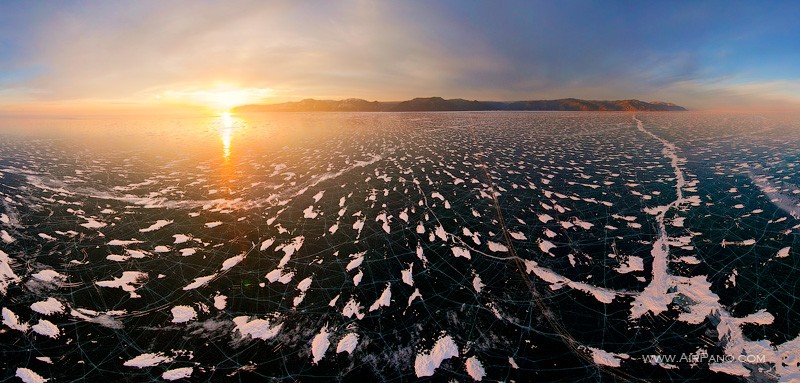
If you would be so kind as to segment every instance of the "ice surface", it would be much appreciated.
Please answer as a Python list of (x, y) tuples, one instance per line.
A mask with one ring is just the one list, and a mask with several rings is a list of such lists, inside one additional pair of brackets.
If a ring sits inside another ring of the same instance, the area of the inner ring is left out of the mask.
[[(800, 200), (800, 136), (796, 117), (769, 115), (618, 113), (460, 113), (282, 114), (230, 128), (229, 157), (223, 157), (218, 125), (202, 126), (201, 119), (148, 123), (138, 129), (102, 124), (93, 132), (68, 121), (58, 140), (22, 138), (0, 132), (0, 308), (7, 375), (26, 367), (46, 374), (52, 381), (185, 379), (194, 380), (411, 380), (427, 375), (438, 381), (546, 381), (627, 380), (632, 376), (661, 381), (791, 381), (800, 376), (800, 321), (794, 277)], [(705, 352), (734, 361), (653, 363), (648, 356)], [(740, 362), (740, 355), (763, 355), (763, 363)]]

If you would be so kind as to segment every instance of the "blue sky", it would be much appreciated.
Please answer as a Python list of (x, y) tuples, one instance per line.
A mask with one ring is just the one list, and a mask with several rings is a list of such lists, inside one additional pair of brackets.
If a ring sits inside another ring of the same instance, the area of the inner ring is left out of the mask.
[(669, 100), (696, 109), (797, 109), (800, 105), (800, 2), (489, 1), (342, 1), (274, 2), (238, 0), (230, 1), (124, 1), (0, 2), (0, 111), (45, 109), (54, 105), (140, 105), (217, 89), (248, 89), (259, 95), (270, 94), (259, 101), (278, 102), (309, 97), (399, 100), (419, 96), (460, 97), (485, 100), (515, 100), (571, 97), (597, 99)]

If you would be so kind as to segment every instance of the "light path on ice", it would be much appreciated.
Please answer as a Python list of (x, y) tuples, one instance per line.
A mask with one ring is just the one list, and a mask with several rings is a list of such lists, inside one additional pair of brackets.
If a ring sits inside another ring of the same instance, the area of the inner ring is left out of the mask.
[(47, 336), (52, 338), (56, 338), (60, 335), (60, 331), (56, 325), (49, 321), (44, 319), (40, 319), (38, 323), (30, 328), (33, 330), (33, 331), (41, 335)]
[(29, 369), (20, 367), (16, 369), (15, 376), (21, 379), (22, 383), (43, 383), (49, 380), (44, 378), (40, 375)]
[(255, 339), (267, 340), (275, 336), (283, 328), (283, 322), (273, 327), (269, 320), (261, 319), (255, 319), (251, 321), (248, 316), (239, 316), (232, 319), (236, 326), (235, 331), (238, 331), (243, 338), (249, 336)]
[(336, 353), (346, 352), (351, 355), (357, 346), (359, 338), (358, 334), (354, 333), (349, 333), (341, 339), (338, 343), (336, 351)]
[(178, 305), (180, 306), (175, 306), (171, 309), (171, 313), (173, 317), (172, 323), (184, 323), (196, 319), (197, 315), (196, 311), (192, 307), (183, 305)]
[(386, 287), (379, 298), (369, 307), (369, 312), (375, 311), (381, 307), (386, 307), (390, 306), (391, 302), (391, 283), (387, 282)]
[(181, 367), (183, 368), (178, 368), (165, 371), (162, 375), (162, 379), (169, 381), (172, 381), (182, 379), (190, 378), (193, 372), (193, 367)]
[(141, 368), (150, 367), (156, 366), (163, 363), (168, 363), (173, 361), (173, 358), (165, 356), (163, 353), (145, 353), (131, 359), (123, 363), (124, 366), (131, 367)]
[(50, 315), (58, 313), (63, 313), (65, 308), (63, 304), (59, 301), (51, 297), (44, 301), (35, 302), (31, 305), (31, 309), (36, 312), (45, 315)]
[(485, 375), (485, 371), (480, 361), (474, 356), (471, 357), (466, 360), (466, 368), (467, 372), (473, 380), (477, 381), (481, 381)]
[(171, 220), (158, 220), (150, 226), (146, 228), (140, 229), (139, 228), (139, 232), (150, 232), (158, 230), (168, 225), (173, 223), (173, 221)]
[(421, 353), (416, 355), (415, 364), (415, 370), (417, 377), (421, 377), (432, 376), (437, 368), (440, 366), (443, 361), (450, 358), (459, 356), (459, 352), (457, 347), (450, 336), (446, 335), (438, 340), (431, 351), (427, 353)]
[(330, 345), (329, 337), (330, 333), (327, 331), (327, 327), (323, 327), (317, 335), (313, 338), (311, 350), (313, 359), (312, 360), (313, 363), (316, 364), (323, 358), (325, 353)]

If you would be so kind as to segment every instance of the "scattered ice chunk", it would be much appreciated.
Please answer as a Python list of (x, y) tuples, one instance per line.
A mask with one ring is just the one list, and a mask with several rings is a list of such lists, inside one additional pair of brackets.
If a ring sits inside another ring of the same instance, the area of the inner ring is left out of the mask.
[(481, 279), (479, 275), (476, 274), (472, 282), (473, 287), (476, 291), (476, 292), (480, 293), (485, 285), (483, 284)]
[(141, 229), (139, 231), (144, 233), (145, 232), (150, 232), (158, 230), (168, 225), (173, 223), (173, 221), (171, 220), (158, 220), (147, 228)]
[(0, 238), (3, 242), (8, 243), (13, 243), (15, 240), (9, 233), (4, 230), (0, 230)]
[(490, 251), (497, 252), (507, 252), (510, 250), (505, 245), (491, 241), (487, 241), (488, 246)]
[(363, 308), (352, 296), (343, 309), (342, 314), (346, 317), (350, 318), (355, 315), (359, 320), (363, 318), (365, 314), (360, 312)]
[(174, 244), (179, 244), (184, 243), (190, 240), (191, 238), (192, 237), (182, 234), (177, 234), (173, 235), (174, 240)]
[(184, 291), (198, 288), (204, 286), (217, 276), (216, 272), (215, 274), (210, 275), (201, 277), (194, 278), (193, 282), (186, 286), (182, 288)]
[(408, 285), (413, 287), (413, 263), (408, 263), (409, 268), (401, 271), (402, 281)]
[(282, 329), (283, 325), (282, 323), (275, 326), (272, 326), (269, 320), (261, 319), (255, 319), (251, 321), (248, 316), (239, 316), (233, 319), (236, 326), (235, 330), (239, 332), (242, 338), (249, 336), (255, 339), (259, 339), (266, 340), (274, 337)]
[(783, 258), (788, 257), (791, 249), (791, 247), (785, 247), (778, 251), (776, 257), (779, 258)]
[(450, 358), (459, 356), (459, 352), (457, 347), (450, 336), (448, 335), (439, 339), (429, 353), (421, 353), (416, 355), (415, 364), (415, 370), (417, 377), (421, 377), (432, 376), (437, 368), (440, 366), (443, 361)]
[(40, 375), (33, 371), (27, 368), (19, 367), (16, 370), (15, 376), (21, 379), (23, 383), (43, 383), (49, 380), (44, 378)]
[(471, 357), (466, 360), (466, 367), (467, 373), (471, 376), (473, 380), (477, 381), (481, 381), (485, 375), (485, 371), (480, 361), (474, 356)]
[(329, 332), (327, 331), (327, 327), (323, 327), (317, 335), (313, 338), (312, 343), (312, 363), (316, 364), (323, 358), (325, 353), (330, 345), (329, 336)]
[(97, 281), (95, 284), (102, 287), (119, 288), (131, 294), (131, 297), (139, 297), (135, 292), (137, 285), (143, 284), (142, 280), (148, 277), (147, 273), (135, 271), (124, 271), (121, 277), (116, 277), (112, 280), (106, 281)]
[(463, 257), (471, 260), (471, 256), (469, 250), (465, 248), (461, 247), (452, 247), (451, 250), (454, 256), (457, 257)]
[(352, 259), (348, 264), (346, 267), (346, 271), (350, 271), (360, 266), (364, 260), (364, 256), (367, 252), (365, 251), (349, 255)]
[(54, 314), (63, 313), (65, 308), (63, 304), (59, 301), (51, 297), (44, 301), (35, 302), (31, 305), (31, 309), (36, 312), (45, 315), (50, 315)]
[(214, 298), (214, 307), (219, 310), (224, 310), (227, 304), (227, 296), (223, 295), (216, 295)]
[(551, 242), (547, 240), (540, 240), (538, 246), (541, 251), (548, 254), (553, 254), (549, 251), (557, 247), (556, 245)]
[(196, 319), (197, 315), (196, 311), (192, 307), (183, 305), (175, 306), (171, 309), (172, 317), (173, 315), (172, 323), (184, 323)]
[(0, 294), (5, 294), (9, 285), (13, 283), (18, 283), (22, 280), (14, 272), (10, 265), (11, 261), (8, 255), (4, 251), (0, 250)]
[(519, 367), (515, 361), (512, 357), (509, 357), (508, 360), (509, 363), (512, 368), (516, 369), (520, 368)]
[(371, 312), (376, 310), (383, 306), (388, 307), (391, 302), (391, 283), (387, 283), (386, 287), (379, 298), (370, 306), (369, 311)]
[(162, 379), (169, 381), (171, 381), (190, 378), (193, 372), (193, 367), (181, 367), (183, 368), (178, 368), (165, 371), (162, 375)]
[(319, 211), (314, 210), (314, 207), (315, 206), (311, 205), (303, 211), (304, 215), (304, 218), (308, 219), (312, 219), (316, 218), (319, 214)]
[(222, 222), (220, 221), (215, 221), (213, 222), (209, 222), (204, 225), (207, 228), (213, 228), (222, 225)]
[(520, 232), (509, 232), (510, 236), (515, 239), (517, 240), (521, 240), (522, 241), (527, 240), (527, 238), (524, 233)]
[(411, 305), (412, 302), (417, 298), (422, 298), (422, 296), (419, 290), (420, 289), (415, 289), (414, 293), (410, 294), (412, 295), (408, 297), (407, 307)]
[(358, 286), (360, 283), (364, 275), (362, 270), (358, 270), (360, 271), (353, 277), (353, 282), (355, 286)]
[(224, 261), (220, 270), (220, 271), (224, 271), (228, 270), (233, 267), (239, 263), (244, 259), (245, 255), (246, 254), (239, 254), (241, 255), (234, 256), (229, 258)]
[(123, 363), (124, 366), (131, 367), (141, 368), (150, 367), (156, 366), (163, 363), (168, 363), (173, 361), (173, 358), (165, 356), (163, 353), (145, 353), (127, 361)]
[(337, 346), (336, 353), (346, 352), (351, 355), (357, 346), (359, 338), (358, 334), (354, 333), (349, 333), (343, 337), (339, 342)]
[(107, 226), (107, 224), (102, 222), (96, 221), (96, 220), (92, 218), (88, 218), (84, 217), (84, 219), (88, 222), (79, 225), (88, 229), (98, 229)]
[(60, 331), (56, 325), (49, 321), (44, 319), (40, 319), (38, 323), (30, 328), (33, 330), (33, 331), (41, 335), (47, 336), (51, 338), (56, 338), (60, 335)]
[(595, 364), (604, 366), (615, 367), (620, 367), (622, 359), (629, 359), (629, 355), (625, 354), (617, 354), (613, 353), (597, 348), (590, 347), (586, 347), (592, 354), (593, 360)]
[(142, 243), (144, 242), (134, 239), (130, 239), (132, 240), (113, 240), (109, 242), (108, 243), (109, 246), (127, 246), (133, 244), (137, 244)]
[(275, 241), (274, 237), (269, 239), (265, 240), (261, 243), (259, 251), (263, 251), (269, 248)]
[(29, 331), (29, 324), (21, 322), (20, 318), (12, 311), (4, 306), (2, 309), (2, 323), (6, 326), (13, 330), (25, 332)]

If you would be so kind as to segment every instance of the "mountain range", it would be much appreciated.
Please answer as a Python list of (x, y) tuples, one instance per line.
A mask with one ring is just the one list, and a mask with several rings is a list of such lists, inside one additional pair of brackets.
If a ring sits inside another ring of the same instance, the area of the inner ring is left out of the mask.
[(262, 104), (246, 105), (235, 108), (233, 112), (242, 113), (265, 112), (412, 112), (435, 111), (686, 111), (686, 108), (671, 103), (661, 102), (646, 102), (634, 99), (609, 101), (603, 100), (586, 100), (571, 98), (551, 100), (511, 101), (507, 102), (497, 101), (482, 101), (459, 99), (444, 99), (440, 97), (429, 97), (397, 102), (389, 102), (367, 101), (362, 99), (326, 100), (305, 99), (301, 101), (275, 104)]

